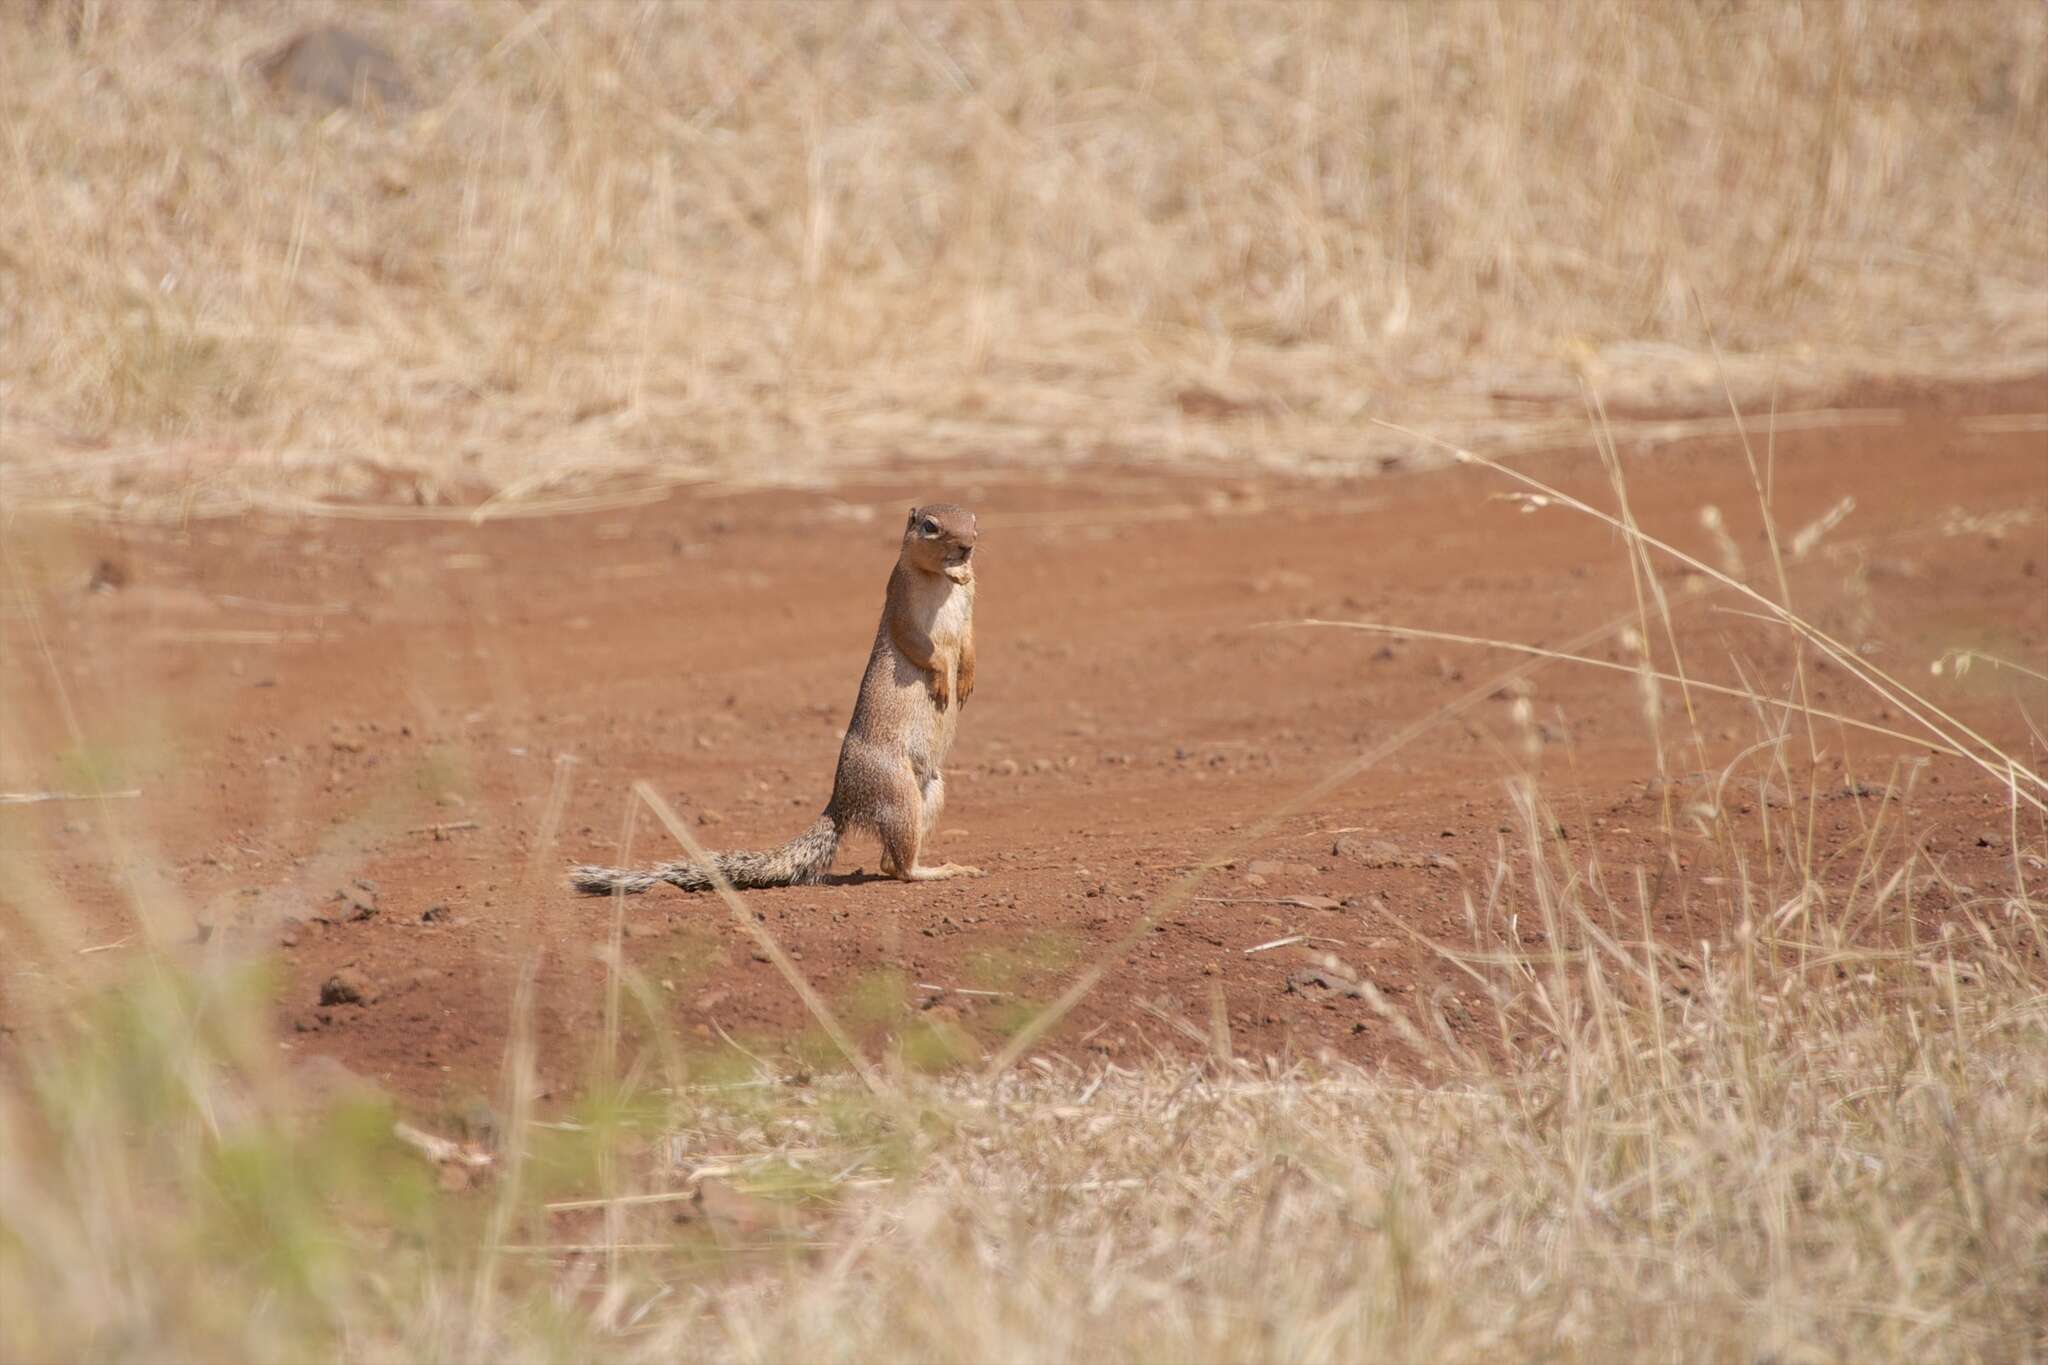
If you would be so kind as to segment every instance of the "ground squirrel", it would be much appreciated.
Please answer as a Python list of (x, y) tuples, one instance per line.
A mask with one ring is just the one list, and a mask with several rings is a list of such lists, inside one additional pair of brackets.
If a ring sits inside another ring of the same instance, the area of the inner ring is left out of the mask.
[[(909, 882), (979, 874), (981, 869), (951, 864), (923, 866), (918, 855), (944, 804), (942, 768), (976, 675), (972, 622), (975, 582), (971, 561), (978, 533), (974, 514), (954, 504), (933, 504), (912, 508), (870, 657), (840, 752), (832, 795), (819, 819), (782, 847), (764, 852), (722, 852), (709, 856), (736, 888), (812, 884), (822, 880), (848, 830), (871, 830), (881, 838), (883, 872)], [(709, 889), (714, 883), (703, 866), (676, 861), (641, 871), (582, 866), (570, 872), (571, 884), (585, 893), (641, 892), (665, 881), (687, 890)]]

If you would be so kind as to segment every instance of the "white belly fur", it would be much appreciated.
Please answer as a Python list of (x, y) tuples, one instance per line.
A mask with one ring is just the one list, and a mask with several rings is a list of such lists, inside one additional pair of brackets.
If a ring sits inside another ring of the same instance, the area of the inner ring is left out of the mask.
[(971, 606), (971, 593), (968, 586), (941, 579), (945, 584), (945, 592), (932, 606), (927, 632), (934, 644), (952, 654), (957, 654)]
[(933, 767), (944, 762), (952, 741), (959, 711), (958, 674), (962, 641), (971, 616), (972, 586), (942, 579), (943, 590), (929, 599), (926, 633), (934, 646), (934, 664), (944, 672), (948, 705), (937, 715), (931, 742)]

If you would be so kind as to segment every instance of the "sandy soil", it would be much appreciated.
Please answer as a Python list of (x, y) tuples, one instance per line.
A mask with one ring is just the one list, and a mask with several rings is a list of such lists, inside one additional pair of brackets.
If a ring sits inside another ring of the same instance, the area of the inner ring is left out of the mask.
[[(873, 878), (874, 847), (850, 844), (833, 885), (750, 894), (749, 904), (874, 1053), (893, 1035), (916, 1057), (988, 1048), (1122, 938), (1170, 883), (1328, 772), (1516, 662), (1482, 648), (1260, 625), (1305, 616), (1378, 621), (1554, 644), (1633, 613), (1632, 577), (1615, 537), (1586, 518), (1499, 501), (1500, 477), (1474, 470), (1313, 484), (1116, 468), (1024, 482), (872, 483), (825, 493), (675, 494), (638, 507), (526, 520), (271, 518), (170, 528), (10, 525), (1, 791), (140, 790), (132, 799), (0, 806), (7, 971), (0, 1050), (33, 1035), (45, 990), (112, 976), (151, 950), (268, 962), (282, 1047), (331, 1059), (426, 1104), (489, 1091), (500, 1069), (521, 960), (537, 948), (535, 1015), (542, 1083), (558, 1098), (575, 1092), (602, 1035), (610, 900), (575, 897), (559, 881), (571, 861), (617, 861), (630, 781), (649, 778), (713, 846), (756, 846), (794, 834), (822, 804), (907, 504), (943, 495), (980, 511), (980, 686), (964, 720), (936, 857), (983, 865), (987, 878), (911, 887)], [(1488, 1046), (1471, 981), (1418, 940), (1470, 942), (1466, 910), (1520, 843), (1504, 778), (1523, 761), (1537, 768), (1568, 840), (1621, 891), (1641, 866), (1659, 883), (1654, 931), (1683, 946), (1728, 930), (1719, 852), (1681, 827), (1675, 868), (1660, 854), (1663, 813), (1705, 793), (1673, 689), (1663, 715), (1677, 782), (1662, 790), (1633, 679), (1555, 664), (1532, 676), (1528, 729), (1507, 690), (1488, 697), (1256, 838), (1130, 949), (1046, 1045), (1071, 1056), (1204, 1049), (1219, 989), (1239, 1053), (1420, 1062), (1370, 1007), (1301, 974), (1326, 952), (1359, 969), (1394, 1006)], [(1851, 395), (1843, 407), (1897, 409), (1897, 421), (1780, 434), (1774, 463), (1778, 523), (1789, 535), (1853, 494), (1854, 510), (1791, 575), (1797, 607), (2038, 765), (2047, 688), (1980, 666), (1960, 681), (1928, 674), (1943, 649), (1971, 645), (2042, 669), (2048, 656), (2048, 379), (1991, 388)], [(795, 1066), (824, 1054), (805, 1008), (715, 899), (663, 890), (627, 903), (625, 954), (673, 1035), (700, 1052), (737, 1043)], [(1966, 765), (1915, 745), (1827, 726), (1811, 772), (1823, 843), (1840, 848), (1875, 821), (1887, 783), (1917, 772), (1902, 831), (1958, 884), (1991, 884), (2012, 866), (2007, 813)], [(1755, 582), (1769, 582), (1768, 557), (1739, 445), (1720, 437), (1624, 452), (1634, 512), (1647, 528), (1718, 562), (1699, 509), (1718, 504)], [(1780, 690), (1792, 677), (1789, 649), (1720, 596), (1682, 608), (1680, 643), (1698, 675)], [(1760, 734), (1747, 703), (1701, 701), (1709, 768), (1735, 760)], [(1813, 672), (1814, 704), (1911, 731), (1911, 723), (1835, 669)], [(1735, 764), (1726, 799), (1757, 830), (1787, 802), (1753, 755)], [(1581, 449), (1522, 461), (1523, 468), (1611, 506), (1597, 460)], [(536, 846), (560, 757), (567, 755), (557, 840)], [(350, 968), (375, 1000), (322, 1004), (323, 985)], [(1962, 893), (1931, 882), (1917, 899), (1926, 933)], [(671, 838), (641, 818), (629, 856), (675, 857)], [(1847, 856), (1820, 870), (1839, 889), (1857, 870)], [(1626, 658), (1612, 635), (1587, 652)], [(627, 1035), (653, 1036), (630, 1004)]]

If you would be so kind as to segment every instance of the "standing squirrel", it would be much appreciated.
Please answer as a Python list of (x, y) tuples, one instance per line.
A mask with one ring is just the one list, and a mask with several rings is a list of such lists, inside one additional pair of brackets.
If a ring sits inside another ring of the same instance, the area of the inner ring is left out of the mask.
[[(789, 842), (768, 852), (713, 852), (710, 859), (733, 886), (740, 888), (814, 884), (822, 880), (848, 830), (871, 830), (881, 839), (883, 872), (907, 882), (980, 874), (980, 869), (949, 863), (926, 867), (918, 856), (943, 807), (944, 783), (941, 769), (976, 676), (972, 625), (976, 581), (970, 563), (978, 535), (974, 513), (956, 505), (937, 503), (912, 508), (859, 695), (843, 741), (831, 797), (816, 822)], [(703, 866), (674, 861), (644, 871), (582, 866), (569, 872), (570, 884), (584, 893), (641, 892), (665, 881), (687, 890), (710, 889), (715, 883)]]

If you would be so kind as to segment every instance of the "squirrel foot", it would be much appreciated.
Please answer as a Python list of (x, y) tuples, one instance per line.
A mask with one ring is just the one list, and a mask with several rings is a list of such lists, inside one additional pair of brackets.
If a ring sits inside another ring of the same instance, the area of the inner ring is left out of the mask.
[(914, 866), (906, 872), (898, 870), (893, 874), (904, 881), (930, 881), (962, 876), (979, 877), (987, 875), (982, 868), (952, 863), (946, 863), (936, 866)]

